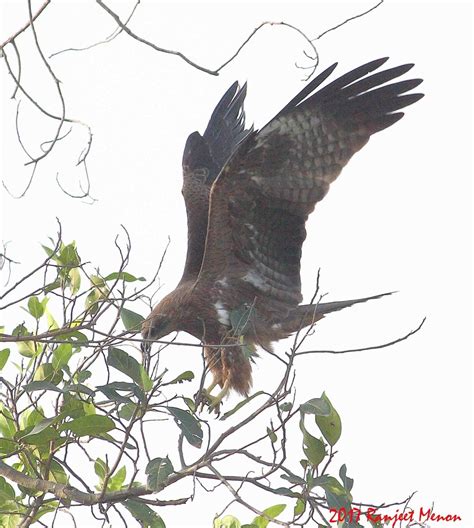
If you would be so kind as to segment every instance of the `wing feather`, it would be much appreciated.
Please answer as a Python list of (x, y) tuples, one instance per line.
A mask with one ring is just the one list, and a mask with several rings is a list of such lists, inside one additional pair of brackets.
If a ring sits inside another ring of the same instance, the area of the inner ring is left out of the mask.
[(236, 304), (257, 302), (257, 309), (268, 321), (280, 319), (301, 302), (300, 261), (302, 244), (306, 236), (305, 222), (317, 202), (321, 200), (352, 155), (365, 145), (372, 134), (389, 126), (401, 118), (404, 114), (396, 111), (420, 99), (422, 94), (401, 95), (417, 86), (422, 80), (403, 81), (381, 86), (407, 72), (413, 65), (405, 65), (370, 74), (384, 64), (387, 59), (382, 58), (361, 66), (315, 91), (334, 70), (335, 65), (323, 72), (286, 105), (261, 131), (250, 133), (241, 144), (212, 186), (210, 202), (209, 221), (204, 258), (196, 285), (222, 281), (234, 290)]
[(183, 186), (182, 191), (186, 206), (188, 225), (188, 248), (184, 271), (180, 283), (196, 279), (201, 266), (207, 230), (210, 188), (226, 162), (249, 132), (245, 127), (245, 118), (243, 105), (246, 94), (246, 84), (241, 89), (236, 81), (225, 93), (215, 108), (203, 135), (195, 131), (188, 137), (183, 154)]

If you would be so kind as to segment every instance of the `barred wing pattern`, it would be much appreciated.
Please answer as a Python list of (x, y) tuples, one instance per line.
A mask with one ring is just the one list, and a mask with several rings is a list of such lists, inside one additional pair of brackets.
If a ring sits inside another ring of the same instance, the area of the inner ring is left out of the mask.
[(243, 105), (246, 94), (246, 84), (240, 89), (236, 81), (226, 92), (217, 105), (202, 136), (198, 132), (194, 132), (188, 137), (183, 154), (183, 184), (182, 191), (186, 205), (188, 224), (188, 248), (186, 261), (181, 283), (190, 280), (195, 280), (201, 267), (207, 230), (210, 188), (228, 159), (235, 151), (241, 141), (251, 132), (243, 127), (245, 119)]
[(409, 64), (376, 72), (388, 59), (383, 58), (361, 66), (315, 91), (335, 69), (336, 64), (327, 69), (310, 83), (273, 119), (260, 131), (250, 133), (240, 145), (212, 186), (210, 201), (209, 221), (203, 262), (196, 284), (223, 281), (234, 291), (236, 306), (258, 299), (259, 313), (269, 322), (279, 320), (302, 301), (300, 275), (301, 247), (306, 235), (305, 222), (317, 203), (327, 194), (329, 187), (355, 152), (361, 149), (373, 134), (390, 126), (405, 115), (398, 110), (419, 100), (424, 95), (416, 93), (404, 94), (421, 83), (420, 78), (384, 84), (407, 72), (413, 66)]

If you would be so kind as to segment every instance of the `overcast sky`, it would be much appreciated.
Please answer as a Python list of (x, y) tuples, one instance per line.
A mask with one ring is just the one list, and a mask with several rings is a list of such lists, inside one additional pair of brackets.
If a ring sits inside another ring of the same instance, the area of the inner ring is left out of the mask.
[[(403, 121), (377, 135), (354, 157), (310, 219), (302, 264), (303, 291), (306, 300), (312, 296), (317, 269), (321, 267), (321, 287), (330, 301), (398, 290), (398, 295), (328, 317), (307, 343), (307, 349), (341, 349), (381, 343), (406, 333), (428, 317), (422, 332), (392, 348), (342, 356), (305, 356), (297, 366), (297, 398), (299, 403), (326, 391), (343, 419), (338, 464), (346, 463), (355, 482), (354, 498), (375, 502), (399, 500), (417, 489), (413, 505), (463, 516), (462, 528), (471, 526), (471, 378), (471, 183), (471, 2), (407, 2), (386, 0), (377, 10), (316, 41), (322, 68), (338, 61), (337, 75), (375, 58), (390, 56), (389, 67), (413, 61), (416, 65), (408, 76), (425, 78), (421, 89), (427, 96), (407, 110)], [(61, 219), (65, 241), (76, 239), (81, 256), (108, 272), (118, 265), (113, 243), (122, 223), (129, 231), (133, 245), (130, 272), (151, 278), (169, 237), (172, 241), (160, 277), (164, 294), (173, 289), (183, 270), (186, 239), (185, 211), (180, 192), (182, 150), (189, 132), (203, 131), (214, 105), (232, 81), (248, 82), (246, 112), (248, 124), (263, 125), (302, 88), (304, 72), (294, 64), (311, 65), (303, 51), (311, 52), (303, 38), (286, 27), (266, 27), (218, 77), (206, 75), (173, 56), (159, 54), (124, 35), (88, 51), (63, 53), (50, 60), (62, 84), (69, 114), (91, 126), (94, 140), (88, 162), (93, 204), (65, 196), (56, 183), (56, 172), (67, 191), (78, 194), (83, 172), (74, 166), (87, 138), (79, 126), (40, 164), (28, 194), (18, 201), (3, 191), (2, 241), (9, 241), (8, 252), (27, 271), (44, 256), (39, 244), (56, 233), (56, 216)], [(347, 18), (367, 9), (376, 2), (194, 3), (142, 1), (130, 26), (135, 32), (161, 46), (179, 50), (200, 64), (214, 68), (228, 58), (255, 26), (264, 21), (287, 21), (312, 38)], [(47, 55), (65, 48), (86, 46), (104, 38), (114, 29), (113, 20), (92, 1), (52, 3), (37, 24), (38, 34)], [(14, 130), (16, 106), (9, 98), (14, 85), (2, 68), (2, 179), (12, 194), (21, 194), (30, 175)], [(53, 84), (32, 49), (31, 35), (24, 34), (18, 42), (24, 56), (23, 81), (50, 108), (60, 111)], [(212, 497), (203, 493), (188, 507), (162, 512), (168, 526), (208, 527), (227, 492), (219, 490)], [(35, 154), (55, 127), (22, 101), (19, 122), (24, 141)], [(27, 20), (27, 12), (21, 2), (3, 2), (1, 41)], [(170, 370), (181, 371), (184, 363), (199, 371), (200, 354), (179, 348), (164, 356)], [(254, 388), (271, 387), (273, 362), (263, 356), (254, 370)], [(109, 2), (125, 18), (134, 2)], [(96, 526), (85, 519), (81, 526)]]

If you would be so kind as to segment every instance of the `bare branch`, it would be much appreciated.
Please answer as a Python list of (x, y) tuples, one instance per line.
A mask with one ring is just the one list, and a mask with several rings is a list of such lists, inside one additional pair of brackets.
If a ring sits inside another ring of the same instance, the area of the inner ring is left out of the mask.
[(355, 20), (364, 16), (378, 8), (385, 0), (380, 0), (377, 4), (365, 11), (352, 17), (347, 18), (342, 22), (324, 31), (312, 40), (313, 41), (318, 40), (323, 37), (330, 32), (334, 31), (338, 29), (351, 21)]
[(15, 39), (22, 33), (31, 26), (33, 22), (37, 19), (48, 5), (51, 0), (45, 0), (44, 2), (33, 16), (30, 12), (29, 20), (18, 30), (0, 45), (0, 56), (2, 56), (3, 48), (7, 45), (14, 42)]
[(295, 354), (298, 356), (309, 354), (342, 354), (358, 352), (380, 349), (392, 346), (407, 339), (418, 332), (422, 327), (426, 320), (425, 316), (416, 329), (412, 330), (405, 335), (401, 337), (395, 339), (389, 342), (378, 345), (371, 346), (352, 349), (340, 350), (339, 351), (333, 350), (318, 350), (298, 352)]
[[(106, 44), (110, 42), (123, 32), (123, 28), (119, 26), (108, 36), (103, 40), (81, 48), (69, 48), (58, 51), (53, 53), (49, 55), (49, 59), (53, 57), (60, 54), (71, 51), (84, 51), (89, 50), (100, 45)], [(127, 18), (123, 24), (125, 27), (129, 23), (133, 16), (141, 0), (137, 0), (130, 14)]]

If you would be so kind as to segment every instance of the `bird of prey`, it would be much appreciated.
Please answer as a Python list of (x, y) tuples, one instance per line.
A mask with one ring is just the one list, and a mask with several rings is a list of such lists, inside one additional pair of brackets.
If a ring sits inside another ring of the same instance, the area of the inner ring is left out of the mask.
[(337, 64), (331, 66), (306, 85), (283, 109), (260, 130), (245, 129), (243, 105), (246, 94), (246, 85), (240, 88), (236, 82), (226, 92), (214, 110), (204, 134), (192, 133), (187, 140), (183, 157), (183, 194), (186, 206), (188, 226), (188, 249), (183, 275), (176, 289), (161, 299), (142, 325), (143, 349), (148, 350), (152, 342), (176, 331), (184, 331), (202, 341), (208, 368), (214, 377), (207, 395), (219, 384), (221, 391), (210, 401), (215, 409), (231, 388), (246, 396), (251, 388), (251, 365), (249, 357), (257, 345), (270, 351), (272, 342), (278, 341), (319, 320), (326, 314), (379, 296), (336, 302), (301, 305), (300, 261), (306, 220), (351, 157), (368, 142), (370, 136), (394, 124), (405, 115), (399, 110), (419, 100), (424, 94), (408, 93), (421, 83), (421, 79), (398, 80), (413, 64), (381, 69), (387, 57), (363, 65), (324, 85)]

